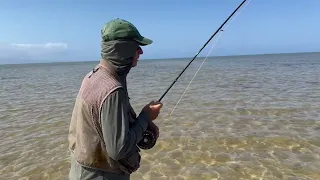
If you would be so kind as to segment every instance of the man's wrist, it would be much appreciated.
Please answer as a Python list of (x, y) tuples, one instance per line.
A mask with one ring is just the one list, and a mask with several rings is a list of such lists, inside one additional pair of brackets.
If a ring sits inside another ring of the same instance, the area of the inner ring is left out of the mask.
[(139, 115), (139, 119), (142, 121), (140, 122), (143, 128), (143, 131), (146, 131), (149, 125), (152, 121), (151, 119), (151, 115), (150, 112), (144, 110), (143, 109)]
[(152, 122), (151, 116), (151, 112), (146, 110), (142, 110), (141, 114), (140, 115), (144, 116), (145, 119), (148, 123)]

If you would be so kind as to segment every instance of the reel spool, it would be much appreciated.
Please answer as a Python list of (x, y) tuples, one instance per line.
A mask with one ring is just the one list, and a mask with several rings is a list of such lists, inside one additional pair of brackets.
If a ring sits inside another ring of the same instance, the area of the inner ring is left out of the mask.
[(156, 141), (157, 139), (155, 134), (152, 130), (148, 129), (144, 132), (143, 137), (139, 143), (137, 144), (139, 148), (144, 149), (144, 150), (151, 149), (156, 143)]

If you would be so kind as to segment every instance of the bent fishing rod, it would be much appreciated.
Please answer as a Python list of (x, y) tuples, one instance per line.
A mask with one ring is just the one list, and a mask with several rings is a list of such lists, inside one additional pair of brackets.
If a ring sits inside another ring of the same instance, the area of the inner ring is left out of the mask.
[[(200, 53), (204, 48), (211, 40), (222, 28), (228, 21), (237, 11), (246, 1), (247, 0), (244, 0), (233, 12), (224, 22), (216, 31), (210, 38), (203, 46), (190, 62), (188, 64), (178, 76), (175, 80), (160, 98), (159, 101), (160, 102), (163, 98), (177, 81), (179, 78)], [(153, 130), (148, 128), (145, 132), (144, 132), (142, 140), (137, 143), (139, 144), (137, 144), (140, 149), (150, 149), (156, 144), (156, 140), (157, 140), (156, 134)], [(250, 2), (252, 0), (248, 1)]]
[(164, 97), (169, 91), (177, 81), (180, 77), (185, 71), (189, 66), (196, 58), (200, 53), (206, 46), (214, 37), (222, 28), (229, 20), (238, 10), (247, 0), (244, 0), (232, 13), (221, 25), (203, 46), (199, 51), (187, 65), (181, 72), (178, 76), (169, 87), (165, 92), (160, 98), (158, 101), (161, 102), (161, 101)]

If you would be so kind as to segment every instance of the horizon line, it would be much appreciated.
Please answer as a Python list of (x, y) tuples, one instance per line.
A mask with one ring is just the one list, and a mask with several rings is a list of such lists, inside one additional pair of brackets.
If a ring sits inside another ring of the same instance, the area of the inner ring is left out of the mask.
[[(214, 58), (233, 57), (252, 56), (272, 55), (276, 55), (293, 54), (305, 54), (320, 53), (320, 51), (304, 51), (302, 52), (290, 52), (272, 53), (266, 53), (248, 54), (243, 54), (225, 55), (218, 55), (208, 56), (208, 58)], [(84, 63), (97, 62), (100, 60), (88, 60), (86, 61), (58, 61), (42, 62), (16, 63), (11, 63), (1, 64), (0, 62), (0, 65), (13, 65), (40, 64), (45, 64), (64, 63)], [(187, 57), (181, 57), (155, 58), (150, 58), (140, 59), (140, 61), (160, 60), (171, 59), (188, 59), (192, 60), (194, 57), (190, 57), (185, 56)], [(199, 56), (195, 58), (205, 58), (205, 56)]]

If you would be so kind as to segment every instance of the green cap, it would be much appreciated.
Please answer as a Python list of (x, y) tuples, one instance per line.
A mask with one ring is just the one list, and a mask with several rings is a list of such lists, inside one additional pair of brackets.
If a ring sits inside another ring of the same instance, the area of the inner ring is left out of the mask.
[(151, 44), (153, 42), (152, 40), (142, 36), (137, 29), (133, 24), (125, 20), (117, 18), (117, 19), (112, 20), (105, 24), (102, 30), (101, 31), (102, 39), (105, 41), (109, 41), (123, 39), (131, 39), (136, 41), (142, 46)]

